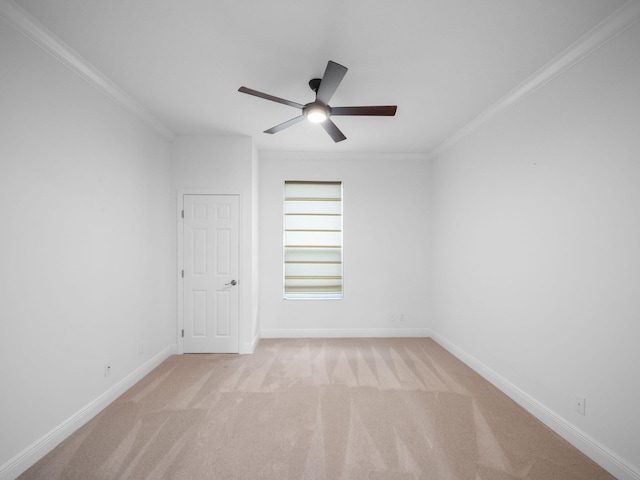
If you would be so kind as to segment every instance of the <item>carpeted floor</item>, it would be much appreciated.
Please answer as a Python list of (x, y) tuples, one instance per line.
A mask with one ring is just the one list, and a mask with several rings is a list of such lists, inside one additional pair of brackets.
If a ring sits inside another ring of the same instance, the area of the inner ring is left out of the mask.
[(299, 339), (291, 340), (262, 340), (254, 355), (174, 355), (22, 475), (19, 480), (164, 479), (261, 479), (474, 480), (534, 479), (540, 480), (611, 479), (612, 477), (430, 339)]

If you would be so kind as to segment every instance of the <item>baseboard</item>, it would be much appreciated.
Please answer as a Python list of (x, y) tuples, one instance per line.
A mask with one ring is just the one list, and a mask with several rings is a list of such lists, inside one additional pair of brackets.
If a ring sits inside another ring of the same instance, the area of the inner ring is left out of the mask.
[(640, 480), (640, 471), (571, 423), (547, 407), (487, 366), (439, 334), (432, 332), (431, 338), (452, 354), (487, 380), (546, 425), (614, 476), (619, 480)]
[(168, 346), (94, 400), (12, 458), (0, 467), (0, 480), (13, 480), (43, 457), (70, 435), (90, 420), (131, 387), (171, 355), (176, 353), (176, 344)]
[(379, 329), (263, 329), (259, 335), (263, 338), (372, 338), (391, 337), (395, 338), (408, 337), (429, 337), (432, 332), (428, 329), (419, 328), (409, 329), (390, 329), (383, 328)]

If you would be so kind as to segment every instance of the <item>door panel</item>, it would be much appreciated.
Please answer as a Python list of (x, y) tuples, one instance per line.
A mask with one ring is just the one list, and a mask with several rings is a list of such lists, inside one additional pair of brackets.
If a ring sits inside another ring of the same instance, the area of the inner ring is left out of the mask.
[(184, 221), (183, 226), (184, 244), (184, 280), (183, 285), (184, 313), (184, 330), (183, 349), (185, 353), (237, 353), (239, 349), (238, 327), (239, 317), (239, 284), (232, 284), (232, 280), (238, 281), (239, 243), (238, 222), (239, 204), (238, 195), (184, 195)]
[(207, 317), (206, 313), (207, 299), (207, 291), (195, 290), (192, 293), (192, 299), (193, 305), (190, 326), (191, 324), (192, 335), (195, 337), (206, 337), (207, 333)]

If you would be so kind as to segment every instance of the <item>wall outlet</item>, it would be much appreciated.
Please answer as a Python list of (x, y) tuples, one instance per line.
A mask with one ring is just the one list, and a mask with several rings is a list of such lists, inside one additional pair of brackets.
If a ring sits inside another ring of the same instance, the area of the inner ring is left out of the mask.
[(586, 400), (585, 398), (578, 395), (576, 395), (575, 398), (574, 403), (574, 407), (575, 411), (582, 415), (586, 415)]
[(107, 377), (111, 374), (111, 364), (110, 362), (106, 362), (104, 365), (104, 376)]
[(140, 343), (139, 344), (139, 354), (144, 354), (145, 350), (145, 344), (146, 343), (142, 342)]

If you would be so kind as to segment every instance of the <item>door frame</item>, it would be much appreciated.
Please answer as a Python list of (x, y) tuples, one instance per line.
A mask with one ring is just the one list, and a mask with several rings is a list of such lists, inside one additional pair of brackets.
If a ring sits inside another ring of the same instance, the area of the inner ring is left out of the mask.
[[(177, 249), (176, 288), (176, 345), (178, 354), (184, 354), (184, 344), (182, 334), (184, 327), (184, 282), (182, 276), (182, 271), (184, 268), (184, 233), (182, 213), (185, 195), (230, 195), (238, 197), (238, 234), (239, 238), (238, 253), (238, 265), (239, 277), (242, 277), (243, 270), (242, 227), (242, 197), (240, 193), (205, 189), (178, 189), (176, 199), (176, 215)], [(242, 299), (242, 292), (239, 292), (238, 319), (238, 353), (240, 349), (242, 333), (243, 304)]]

